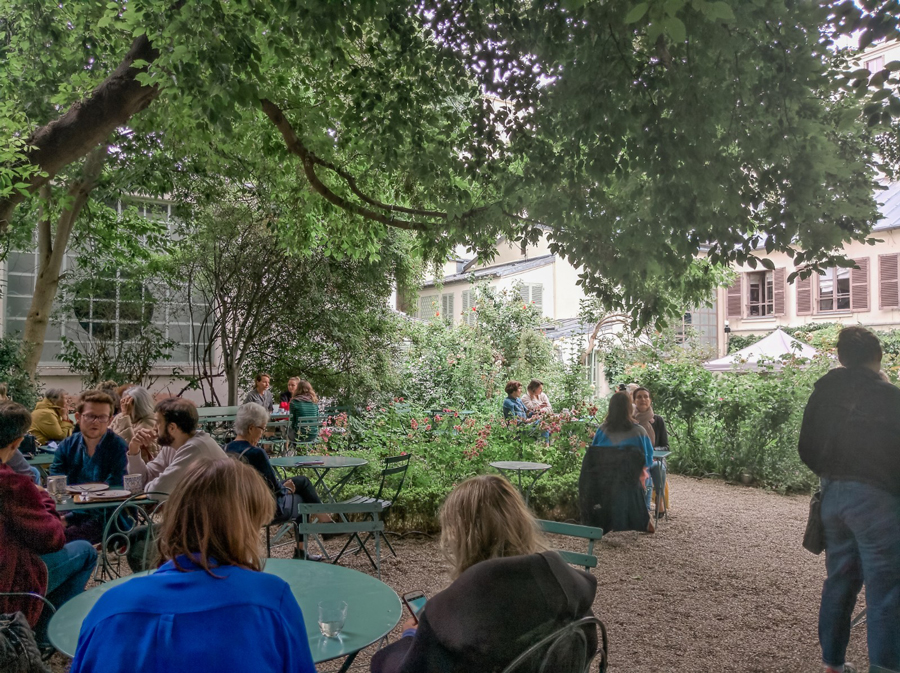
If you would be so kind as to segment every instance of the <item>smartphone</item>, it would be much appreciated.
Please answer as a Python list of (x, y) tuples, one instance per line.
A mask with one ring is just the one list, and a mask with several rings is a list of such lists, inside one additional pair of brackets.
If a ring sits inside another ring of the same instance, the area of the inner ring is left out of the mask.
[(427, 598), (423, 591), (413, 591), (407, 593), (402, 596), (402, 600), (409, 610), (413, 618), (418, 622), (418, 615), (419, 613), (425, 605)]

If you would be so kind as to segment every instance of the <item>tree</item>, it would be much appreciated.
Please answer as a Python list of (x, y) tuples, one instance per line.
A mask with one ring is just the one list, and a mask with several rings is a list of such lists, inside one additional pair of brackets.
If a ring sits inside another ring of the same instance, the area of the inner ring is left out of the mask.
[(859, 121), (875, 112), (839, 88), (843, 62), (833, 57), (832, 33), (862, 26), (872, 34), (891, 24), (890, 3), (786, 3), (774, 0), (523, 3), (519, 0), (400, 3), (372, 0), (349, 3), (241, 3), (149, 0), (141, 3), (66, 3), (40, 8), (23, 0), (5, 0), (0, 11), (9, 76), (0, 80), (0, 99), (18, 101), (39, 85), (57, 93), (36, 113), (7, 106), (15, 139), (0, 159), (0, 226), (10, 221), (14, 207), (120, 127), (164, 108), (154, 119), (167, 141), (189, 145), (199, 158), (224, 152), (260, 166), (275, 164), (297, 168), (278, 184), (308, 212), (299, 222), (316, 232), (327, 228), (334, 247), (359, 258), (373, 255), (392, 227), (417, 231), (424, 256), (439, 260), (460, 242), (487, 256), (498, 236), (532, 240), (545, 231), (554, 250), (585, 270), (581, 282), (611, 309), (629, 311), (636, 325), (675, 311), (684, 301), (707, 293), (716, 277), (703, 275), (690, 285), (679, 281), (707, 243), (712, 263), (766, 264), (753, 254), (755, 246), (790, 252), (801, 274), (844, 261), (837, 249), (844, 240), (864, 239), (876, 217), (872, 136)]

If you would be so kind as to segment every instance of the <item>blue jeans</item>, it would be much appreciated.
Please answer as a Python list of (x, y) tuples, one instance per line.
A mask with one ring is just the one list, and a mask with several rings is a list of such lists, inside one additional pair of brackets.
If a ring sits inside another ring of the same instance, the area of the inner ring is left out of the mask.
[(822, 519), (825, 532), (827, 577), (823, 587), (819, 618), (819, 637), (825, 665), (837, 666), (843, 665), (850, 634), (850, 623), (858, 594), (864, 583), (866, 587), (868, 652), (871, 665), (893, 670), (900, 669), (900, 497), (864, 483), (822, 479)]
[(40, 471), (35, 467), (29, 465), (31, 473), (31, 477), (35, 484), (40, 486), (41, 480)]
[[(83, 592), (95, 568), (98, 553), (90, 543), (81, 540), (67, 543), (60, 551), (40, 556), (48, 571), (48, 582), (46, 598), (58, 609), (65, 602)], [(46, 641), (46, 628), (51, 616), (49, 608), (41, 612), (41, 617), (35, 630), (39, 641)]]

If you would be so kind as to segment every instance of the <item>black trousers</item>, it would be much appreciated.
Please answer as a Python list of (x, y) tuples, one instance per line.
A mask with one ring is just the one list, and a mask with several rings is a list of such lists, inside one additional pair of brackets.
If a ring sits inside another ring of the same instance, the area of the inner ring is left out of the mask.
[(304, 476), (297, 476), (285, 480), (282, 484), (288, 481), (293, 482), (295, 490), (293, 494), (284, 490), (277, 498), (277, 504), (276, 521), (286, 521), (299, 518), (296, 505), (303, 503), (320, 503), (322, 502), (315, 490), (310, 479)]

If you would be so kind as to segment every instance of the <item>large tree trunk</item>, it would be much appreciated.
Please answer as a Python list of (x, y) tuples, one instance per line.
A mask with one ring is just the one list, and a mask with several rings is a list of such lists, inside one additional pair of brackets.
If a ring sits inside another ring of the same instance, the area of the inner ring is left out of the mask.
[[(85, 156), (108, 138), (115, 129), (124, 124), (134, 115), (146, 108), (159, 94), (158, 88), (145, 86), (137, 82), (136, 75), (146, 71), (146, 67), (136, 68), (131, 66), (138, 59), (151, 63), (158, 55), (145, 34), (134, 40), (130, 49), (121, 63), (87, 98), (75, 104), (60, 117), (33, 132), (26, 143), (32, 148), (27, 153), (29, 163), (40, 168), (42, 172), (31, 177), (27, 191), (32, 194), (48, 183), (62, 169)], [(0, 200), (0, 233), (4, 232), (10, 223), (15, 207), (27, 197), (23, 193), (15, 192), (10, 196)]]
[(42, 185), (41, 192), (45, 202), (38, 223), (38, 265), (33, 298), (25, 323), (23, 335), (24, 369), (34, 379), (43, 348), (51, 310), (59, 287), (61, 265), (66, 251), (73, 227), (100, 175), (108, 151), (105, 144), (93, 152), (85, 162), (82, 176), (71, 185), (67, 192), (67, 204), (63, 209), (58, 220), (55, 237), (52, 232), (50, 203), (51, 191), (49, 184)]

